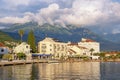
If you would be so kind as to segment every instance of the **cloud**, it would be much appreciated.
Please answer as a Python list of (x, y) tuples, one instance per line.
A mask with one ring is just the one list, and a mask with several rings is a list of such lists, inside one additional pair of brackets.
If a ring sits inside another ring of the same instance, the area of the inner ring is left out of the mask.
[(35, 19), (39, 24), (48, 23), (53, 24), (54, 22), (55, 17), (56, 18), (57, 11), (59, 11), (59, 5), (54, 3), (54, 4), (49, 5), (48, 8), (44, 8), (38, 11), (40, 12), (36, 14), (37, 19), (36, 17)]
[[(44, 2), (49, 5), (47, 6), (49, 7), (40, 8), (37, 13), (31, 12), (24, 12), (24, 16), (22, 17), (6, 17), (0, 18), (0, 22), (9, 23), (23, 23), (31, 21), (35, 21), (39, 23), (41, 25), (45, 23), (49, 23), (53, 25), (56, 23), (58, 23), (64, 26), (67, 24), (73, 24), (79, 26), (92, 26), (90, 25), (105, 26), (114, 25), (120, 24), (119, 22), (120, 18), (120, 3), (115, 1), (109, 0), (74, 0), (70, 0), (70, 2), (68, 0), (60, 0), (62, 1), (54, 0), (38, 0), (37, 2)], [(25, 0), (25, 2), (24, 2), (21, 0), (16, 1), (16, 3), (15, 4), (15, 0), (11, 0), (10, 4), (14, 4), (14, 6), (26, 5), (27, 6), (33, 4), (31, 3), (37, 3), (31, 0)], [(65, 3), (65, 2), (69, 2), (69, 3), (66, 4), (70, 5), (68, 6), (61, 7), (64, 5), (59, 3)], [(8, 0), (4, 0), (6, 1)]]
[[(97, 5), (98, 5), (100, 1), (99, 2), (95, 1), (91, 4), (89, 5), (91, 6), (87, 6), (89, 2), (88, 0), (87, 2), (88, 3), (83, 5), (79, 3), (81, 3), (81, 1), (84, 3), (86, 3), (86, 1), (84, 0), (75, 0), (77, 1), (74, 1), (72, 6), (70, 7), (72, 8), (66, 8), (60, 9), (59, 5), (57, 4), (52, 4), (47, 7), (49, 8), (46, 8), (40, 9), (39, 13), (37, 13), (37, 20), (35, 20), (41, 23), (39, 24), (47, 23), (47, 22), (51, 24), (54, 24), (55, 22), (67, 24), (82, 25), (88, 25), (94, 23), (95, 23), (96, 20), (102, 15), (100, 11), (96, 9), (98, 9), (102, 7), (100, 6), (97, 7)], [(94, 11), (94, 15), (93, 13)], [(101, 3), (102, 5), (102, 2)]]
[(120, 29), (113, 29), (112, 33), (115, 34), (120, 33)]
[[(61, 9), (58, 4), (51, 4), (47, 7), (49, 8), (44, 8), (40, 10), (38, 14), (39, 14), (39, 16), (37, 15), (39, 19), (36, 20), (39, 22), (41, 21), (41, 24), (46, 22), (52, 22), (52, 24), (56, 22), (60, 22), (65, 24), (72, 24), (80, 26), (93, 25), (99, 25), (103, 23), (104, 23), (103, 25), (114, 23), (117, 21), (118, 21), (119, 17), (117, 16), (120, 16), (120, 3), (109, 1), (111, 0), (98, 0), (100, 1), (96, 0), (75, 0), (72, 5), (71, 8), (65, 8)], [(53, 9), (53, 10), (51, 13), (50, 11)], [(52, 6), (54, 7), (51, 7)]]
[(4, 26), (0, 26), (0, 29), (4, 29), (5, 27)]
[(29, 5), (29, 4), (31, 0), (16, 0), (18, 1), (14, 0), (3, 0), (5, 3), (11, 6), (15, 6), (24, 5)]
[(0, 22), (3, 23), (14, 23), (12, 24), (17, 23), (23, 23), (30, 22), (30, 17), (26, 15), (27, 16), (22, 17), (24, 18), (14, 17), (8, 17), (0, 18)]

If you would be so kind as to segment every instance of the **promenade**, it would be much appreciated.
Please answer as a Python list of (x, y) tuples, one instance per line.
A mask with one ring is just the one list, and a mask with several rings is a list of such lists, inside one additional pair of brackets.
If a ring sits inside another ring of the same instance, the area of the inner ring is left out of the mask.
[(20, 60), (6, 61), (2, 60), (4, 61), (0, 61), (0, 68), (2, 66), (6, 66), (19, 65), (29, 64), (40, 63), (54, 63), (67, 62), (120, 62), (120, 58), (119, 60), (89, 60), (85, 61), (81, 60), (73, 60), (67, 61), (53, 60)]
[(40, 63), (52, 63), (57, 62), (59, 61), (46, 60), (14, 60), (12, 61), (0, 61), (0, 66), (4, 66), (17, 65), (27, 64)]

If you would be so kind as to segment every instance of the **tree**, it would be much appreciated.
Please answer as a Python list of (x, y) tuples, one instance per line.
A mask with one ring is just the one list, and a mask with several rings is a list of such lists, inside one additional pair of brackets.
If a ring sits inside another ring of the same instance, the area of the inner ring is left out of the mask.
[(19, 34), (21, 38), (21, 42), (22, 42), (22, 38), (24, 34), (24, 29), (23, 31), (22, 29), (18, 31), (18, 35)]
[(120, 54), (119, 52), (116, 56), (119, 60), (120, 58)]
[(35, 39), (33, 31), (31, 30), (28, 35), (28, 40), (27, 41), (30, 46), (32, 50), (30, 51), (33, 53), (37, 52), (36, 51)]
[(103, 52), (99, 54), (101, 60), (104, 60), (105, 58), (105, 53)]
[(100, 53), (94, 53), (93, 55), (95, 56), (99, 56)]
[(92, 56), (93, 54), (94, 49), (92, 48), (90, 50)]
[(17, 53), (17, 57), (20, 59), (25, 59), (26, 57), (27, 56), (23, 53)]

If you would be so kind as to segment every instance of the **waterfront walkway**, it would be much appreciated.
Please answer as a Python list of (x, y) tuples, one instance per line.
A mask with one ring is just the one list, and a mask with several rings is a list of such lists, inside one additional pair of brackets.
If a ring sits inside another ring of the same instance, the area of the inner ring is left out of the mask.
[(15, 60), (13, 61), (0, 61), (0, 66), (5, 66), (16, 65), (27, 64), (40, 63), (54, 63), (59, 61), (46, 60)]
[(106, 60), (108, 61), (100, 60), (90, 60), (86, 61), (78, 60), (73, 61), (75, 60), (66, 61), (54, 60), (20, 60), (6, 61), (0, 61), (0, 68), (1, 66), (5, 66), (18, 65), (30, 64), (37, 63), (54, 63), (67, 62), (120, 62), (120, 58), (119, 60)]

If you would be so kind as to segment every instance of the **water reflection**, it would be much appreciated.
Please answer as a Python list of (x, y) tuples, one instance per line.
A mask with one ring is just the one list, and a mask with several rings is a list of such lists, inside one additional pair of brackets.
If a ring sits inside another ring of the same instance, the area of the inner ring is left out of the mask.
[(91, 62), (80, 62), (76, 63), (42, 63), (34, 64), (24, 65), (8, 66), (4, 67), (0, 67), (0, 80), (120, 80), (120, 63), (107, 63)]
[(92, 79), (97, 80), (99, 80), (100, 75), (98, 74), (100, 74), (99, 63), (89, 63), (91, 62), (87, 63), (88, 62), (84, 63), (68, 63), (52, 64), (40, 64), (38, 65), (42, 67), (38, 67), (40, 68), (38, 69), (43, 71), (39, 71), (41, 76), (42, 77), (38, 79), (43, 79), (50, 80), (48, 79), (53, 80), (72, 80), (89, 79), (94, 80)]
[(18, 66), (10, 66), (0, 67), (0, 80), (30, 80), (30, 76), (32, 75), (30, 75), (31, 67), (33, 65), (18, 65), (20, 66), (16, 65)]
[(120, 63), (118, 62), (108, 62), (106, 63), (104, 62), (100, 64), (101, 69), (100, 72), (101, 76), (101, 80), (120, 80)]

